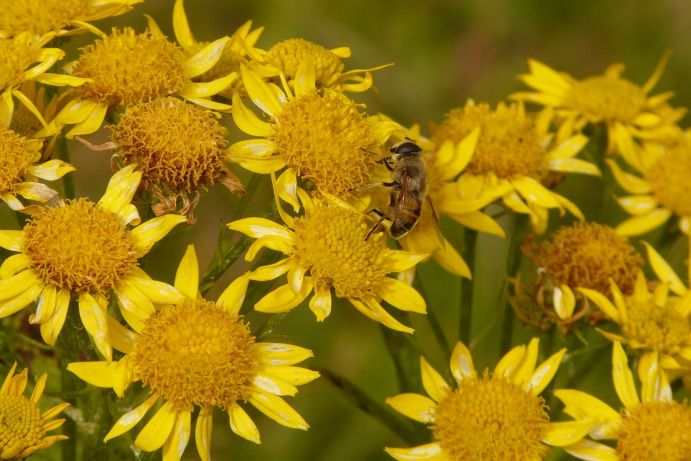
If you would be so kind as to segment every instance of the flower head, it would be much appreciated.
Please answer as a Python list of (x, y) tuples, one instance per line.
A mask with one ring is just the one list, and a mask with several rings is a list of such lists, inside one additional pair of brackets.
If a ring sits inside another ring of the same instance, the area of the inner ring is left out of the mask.
[(420, 362), (423, 386), (429, 397), (413, 393), (403, 394), (387, 399), (387, 403), (400, 413), (419, 422), (430, 425), (435, 441), (428, 444), (410, 448), (386, 448), (387, 453), (399, 461), (419, 460), (480, 461), (535, 461), (543, 459), (548, 448), (544, 444), (559, 446), (573, 444), (584, 436), (590, 427), (590, 422), (550, 423), (541, 393), (553, 378), (566, 351), (562, 349), (537, 367), (538, 339), (533, 339), (528, 346), (518, 346), (506, 354), (499, 362), (493, 372), (476, 373), (469, 349), (462, 343), (457, 343), (450, 360), (450, 369), (455, 381), (455, 388), (451, 387), (437, 371), (422, 357)]
[(691, 173), (691, 140), (688, 135), (679, 138), (677, 143), (666, 146), (650, 143), (646, 144), (634, 163), (630, 163), (635, 169), (636, 174), (625, 171), (613, 160), (607, 160), (616, 180), (630, 195), (618, 198), (619, 205), (631, 216), (616, 227), (620, 234), (633, 236), (643, 234), (657, 228), (665, 223), (673, 216), (678, 217), (680, 229), (688, 235), (691, 231), (691, 187), (688, 178)]
[[(582, 423), (593, 422), (589, 438), (564, 447), (567, 452), (579, 459), (594, 461), (647, 461), (653, 459), (663, 461), (684, 461), (691, 452), (691, 440), (688, 435), (691, 430), (691, 405), (673, 401), (671, 388), (654, 355), (641, 359), (637, 372), (641, 382), (641, 393), (637, 391), (624, 349), (619, 342), (614, 342), (612, 372), (614, 387), (623, 407), (619, 412), (597, 398), (581, 391), (565, 389), (555, 391), (555, 395), (564, 403), (566, 413)], [(616, 441), (614, 447), (600, 443), (600, 439)]]
[(225, 37), (210, 43), (189, 57), (175, 44), (167, 40), (154, 24), (150, 24), (151, 30), (139, 34), (129, 27), (122, 29), (114, 28), (109, 35), (102, 34), (100, 39), (84, 48), (72, 69), (73, 75), (90, 80), (78, 89), (78, 95), (66, 104), (51, 122), (47, 132), (52, 134), (66, 125), (75, 125), (65, 136), (69, 138), (95, 132), (100, 128), (109, 108), (147, 102), (155, 99), (173, 95), (178, 95), (200, 106), (217, 110), (226, 110), (230, 107), (208, 99), (230, 85), (235, 76), (231, 75), (208, 82), (193, 82), (192, 79), (206, 72), (218, 61), (221, 52), (229, 38)]
[(46, 72), (54, 63), (63, 58), (64, 52), (58, 48), (42, 48), (54, 35), (35, 36), (27, 32), (23, 32), (11, 38), (0, 38), (0, 125), (9, 128), (11, 123), (14, 110), (14, 99), (16, 99), (31, 111), (45, 127), (46, 122), (40, 112), (33, 103), (22, 91), (20, 87), (24, 82), (33, 81), (49, 85), (62, 86), (79, 86), (89, 81), (83, 78)]
[(87, 22), (123, 14), (131, 10), (133, 5), (142, 2), (142, 0), (23, 0), (21, 1), (3, 3), (3, 13), (0, 17), (0, 37), (11, 37), (26, 31), (39, 36), (50, 33), (59, 36), (80, 32), (85, 32), (89, 30)]
[(665, 53), (661, 59), (657, 68), (645, 84), (640, 86), (620, 77), (625, 67), (620, 64), (612, 65), (601, 75), (578, 80), (565, 73), (556, 71), (546, 65), (534, 60), (529, 61), (530, 73), (521, 75), (519, 79), (536, 91), (515, 93), (512, 98), (536, 103), (556, 110), (563, 120), (560, 131), (567, 133), (580, 130), (588, 124), (604, 123), (607, 129), (609, 150), (617, 152), (628, 158), (632, 155), (633, 139), (663, 140), (675, 135), (679, 131), (675, 124), (685, 113), (685, 109), (672, 109), (667, 102), (673, 95), (670, 91), (653, 96), (649, 95), (662, 74), (670, 53)]
[(139, 325), (144, 317), (154, 309), (154, 305), (178, 299), (179, 295), (171, 286), (151, 280), (138, 266), (138, 259), (148, 252), (152, 246), (178, 224), (187, 220), (181, 215), (167, 215), (152, 219), (131, 229), (128, 224), (138, 224), (140, 220), (136, 208), (130, 202), (139, 184), (141, 173), (134, 171), (134, 166), (127, 166), (113, 176), (103, 197), (96, 203), (84, 198), (60, 202), (57, 206), (44, 208), (36, 212), (21, 231), (6, 230), (0, 231), (0, 247), (18, 253), (6, 259), (0, 268), (0, 317), (6, 317), (37, 301), (36, 313), (30, 316), (29, 321), (39, 325), (45, 342), (54, 345), (65, 320), (72, 292), (78, 297), (79, 311), (82, 322), (101, 353), (107, 358), (111, 359), (112, 349), (109, 330), (116, 322), (107, 315), (108, 299), (112, 292), (116, 294), (122, 315), (130, 324)]
[[(227, 75), (239, 75), (240, 67), (250, 63), (250, 57), (255, 56), (261, 51), (254, 47), (263, 32), (263, 26), (252, 30), (252, 21), (250, 20), (241, 25), (230, 37), (224, 48), (218, 61), (211, 69), (195, 78), (196, 81), (208, 82)], [(201, 42), (196, 40), (189, 26), (185, 12), (183, 0), (176, 0), (173, 15), (173, 23), (176, 40), (187, 54), (192, 55), (209, 43)], [(229, 87), (217, 94), (231, 101), (234, 93), (243, 90), (242, 79), (236, 78)]]
[(358, 310), (366, 316), (392, 329), (412, 333), (412, 329), (400, 323), (384, 309), (380, 303), (382, 299), (398, 309), (421, 313), (426, 313), (425, 301), (418, 292), (405, 283), (386, 275), (393, 272), (401, 272), (411, 268), (427, 256), (386, 248), (384, 233), (377, 233), (367, 239), (369, 228), (364, 216), (341, 202), (332, 204), (319, 202), (314, 203), (303, 193), (304, 217), (294, 218), (281, 211), (286, 226), (261, 218), (247, 218), (229, 223), (228, 227), (256, 239), (246, 254), (246, 260), (253, 260), (259, 250), (264, 247), (280, 251), (288, 257), (272, 265), (260, 267), (248, 276), (254, 280), (269, 280), (277, 278), (287, 273), (287, 283), (266, 295), (254, 306), (257, 311), (274, 313), (287, 311), (299, 305), (313, 293), (308, 305), (320, 322), (331, 313), (332, 293), (339, 298), (346, 298)]
[(598, 168), (587, 162), (574, 158), (587, 142), (587, 138), (581, 134), (559, 140), (553, 145), (553, 136), (549, 132), (551, 114), (548, 110), (536, 116), (526, 112), (521, 104), (499, 104), (494, 111), (486, 104), (475, 105), (471, 100), (464, 108), (455, 109), (448, 113), (444, 122), (434, 128), (432, 139), (439, 146), (447, 140), (457, 143), (478, 127), (480, 131), (475, 151), (467, 166), (467, 173), (460, 178), (458, 183), (462, 198), (474, 199), (489, 195), (501, 196), (504, 204), (515, 212), (529, 215), (534, 228), (540, 234), (546, 228), (549, 209), (567, 210), (582, 220), (582, 213), (572, 202), (544, 186), (550, 172), (562, 173), (571, 172), (600, 175)]
[[(287, 166), (280, 184), (284, 183), (289, 190), (295, 190), (298, 177), (312, 182), (320, 191), (339, 196), (346, 196), (368, 184), (370, 172), (378, 159), (369, 152), (385, 142), (396, 124), (372, 117), (368, 118), (360, 111), (358, 106), (340, 93), (329, 91), (320, 92), (316, 90), (314, 69), (300, 69), (305, 71), (295, 83), (293, 92), (288, 86), (281, 90), (273, 84), (264, 82), (258, 74), (243, 66), (242, 77), (245, 88), (253, 102), (271, 119), (267, 122), (261, 119), (246, 107), (239, 96), (233, 98), (233, 120), (243, 132), (260, 138), (241, 141), (230, 146), (228, 153), (230, 160), (255, 173), (277, 172)], [(297, 198), (290, 201), (296, 207)]]
[(50, 431), (58, 428), (64, 423), (64, 419), (52, 419), (70, 405), (68, 403), (60, 404), (42, 413), (39, 407), (39, 403), (44, 391), (47, 379), (47, 373), (42, 374), (37, 381), (31, 396), (27, 398), (23, 395), (28, 381), (27, 368), (15, 375), (16, 362), (11, 368), (0, 389), (0, 459), (23, 459), (38, 451), (48, 448), (56, 442), (67, 439), (65, 435), (45, 435)]
[(0, 199), (6, 203), (14, 210), (27, 210), (25, 206), (17, 199), (17, 194), (29, 200), (34, 200), (45, 203), (57, 195), (56, 191), (45, 185), (36, 181), (37, 178), (48, 180), (56, 180), (75, 169), (72, 165), (57, 159), (41, 162), (41, 153), (42, 141), (37, 139), (27, 139), (12, 130), (0, 127)]
[(144, 451), (155, 451), (162, 447), (164, 455), (176, 460), (181, 458), (190, 436), (192, 413), (199, 407), (195, 433), (197, 449), (202, 460), (209, 460), (213, 408), (220, 408), (228, 413), (231, 430), (240, 436), (255, 443), (260, 443), (258, 428), (239, 403), (246, 401), (272, 419), (287, 427), (306, 430), (309, 426), (296, 411), (286, 403), (282, 396), (295, 396), (298, 387), (319, 377), (319, 373), (294, 365), (312, 356), (311, 351), (287, 344), (257, 342), (250, 332), (248, 324), (239, 314), (249, 279), (244, 275), (232, 282), (215, 303), (201, 298), (198, 293), (199, 268), (194, 248), (190, 246), (181, 261), (175, 279), (175, 287), (185, 296), (180, 302), (155, 309), (133, 332), (121, 327), (118, 331), (119, 340), (117, 347), (126, 354), (118, 362), (79, 362), (68, 364), (68, 369), (84, 380), (97, 386), (111, 388), (121, 397), (130, 384), (140, 380), (150, 396), (141, 404), (122, 416), (105, 437), (105, 442), (130, 430), (141, 421), (158, 401), (164, 402), (139, 432), (134, 444)]
[(225, 165), (226, 138), (227, 132), (213, 113), (175, 98), (168, 97), (129, 106), (113, 128), (112, 139), (118, 149), (117, 153), (124, 165), (137, 164), (142, 174), (142, 188), (155, 196), (159, 202), (153, 208), (157, 215), (179, 209), (178, 201), (182, 201), (181, 212), (190, 216), (202, 190), (218, 182), (223, 183), (230, 191), (243, 190), (239, 180)]

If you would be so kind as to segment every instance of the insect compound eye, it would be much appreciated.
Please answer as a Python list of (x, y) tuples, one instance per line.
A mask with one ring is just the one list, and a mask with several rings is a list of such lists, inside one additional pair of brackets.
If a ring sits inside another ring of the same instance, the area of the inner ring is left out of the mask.
[(392, 147), (390, 150), (393, 154), (402, 155), (417, 153), (421, 152), (421, 148), (413, 142), (409, 141), (405, 141)]

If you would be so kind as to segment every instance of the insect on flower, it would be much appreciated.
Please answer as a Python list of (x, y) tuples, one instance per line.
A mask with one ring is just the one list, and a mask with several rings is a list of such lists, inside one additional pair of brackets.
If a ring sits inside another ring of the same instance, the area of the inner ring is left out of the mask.
[[(380, 217), (368, 234), (366, 240), (378, 229), (384, 220), (390, 220), (389, 234), (395, 239), (400, 239), (410, 232), (415, 226), (419, 220), (423, 209), (423, 204), (426, 200), (430, 208), (439, 234), (439, 228), (438, 218), (431, 200), (427, 192), (427, 171), (422, 148), (410, 139), (406, 139), (389, 148), (396, 165), (392, 165), (387, 158), (381, 160), (385, 167), (393, 173), (393, 178), (391, 182), (385, 182), (376, 184), (391, 188), (388, 215), (377, 209), (371, 210)], [(439, 241), (443, 242), (443, 238), (439, 235)]]

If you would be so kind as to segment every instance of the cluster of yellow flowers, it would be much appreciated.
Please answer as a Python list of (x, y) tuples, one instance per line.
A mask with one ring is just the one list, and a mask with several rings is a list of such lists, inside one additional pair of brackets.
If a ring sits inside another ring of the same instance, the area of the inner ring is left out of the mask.
[[(210, 460), (213, 409), (225, 410), (233, 433), (260, 444), (259, 430), (243, 406), (248, 404), (283, 426), (306, 430), (310, 426), (284, 399), (321, 374), (296, 365), (312, 356), (312, 351), (292, 344), (263, 342), (243, 315), (250, 309), (271, 314), (285, 313), (306, 303), (319, 323), (329, 317), (335, 299), (346, 299), (357, 311), (399, 334), (413, 334), (406, 313), (427, 314), (426, 298), (414, 286), (416, 265), (431, 258), (448, 273), (470, 280), (468, 258), (475, 248), (455, 249), (453, 232), (522, 238), (521, 222), (530, 236), (513, 250), (526, 264), (516, 265), (510, 298), (515, 317), (536, 329), (560, 333), (565, 345), (540, 362), (539, 339), (507, 349), (492, 371), (476, 371), (466, 336), (449, 352), (451, 384), (424, 359), (420, 359), (421, 382), (429, 397), (406, 390), (385, 402), (401, 414), (430, 427), (432, 442), (408, 448), (385, 448), (398, 461), (531, 461), (544, 459), (552, 445), (579, 459), (606, 461), (688, 461), (691, 451), (691, 407), (672, 393), (691, 386), (691, 292), (662, 254), (662, 240), (687, 245), (691, 226), (691, 140), (678, 124), (686, 110), (670, 106), (671, 93), (651, 94), (668, 58), (667, 53), (642, 87), (622, 78), (623, 66), (613, 65), (604, 74), (580, 80), (533, 60), (520, 80), (530, 88), (495, 106), (471, 101), (451, 111), (424, 136), (419, 125), (405, 126), (382, 113), (370, 113), (350, 96), (373, 89), (373, 72), (389, 66), (346, 70), (347, 47), (329, 49), (303, 39), (287, 39), (267, 49), (258, 46), (263, 30), (247, 22), (232, 34), (207, 43), (195, 40), (181, 0), (176, 0), (172, 20), (176, 41), (165, 36), (151, 17), (144, 33), (128, 27), (101, 32), (92, 21), (129, 12), (139, 0), (25, 1), (8, 4), (0, 19), (0, 198), (17, 214), (21, 229), (0, 231), (0, 318), (26, 318), (60, 357), (60, 365), (90, 385), (112, 389), (112, 398), (123, 399), (137, 388), (136, 402), (111, 426), (104, 443), (137, 427), (134, 448), (149, 452), (161, 450), (164, 460), (180, 460), (193, 431), (199, 458)], [(213, 302), (202, 297), (208, 285), (230, 266), (231, 258), (213, 276), (201, 276), (194, 246), (187, 247), (172, 284), (152, 279), (141, 267), (143, 257), (179, 224), (194, 224), (194, 210), (207, 187), (220, 182), (232, 192), (246, 193), (234, 166), (250, 171), (253, 180), (270, 179), (274, 195), (263, 216), (230, 221), (228, 246), (244, 253), (243, 271)], [(16, 373), (14, 364), (0, 389), (0, 459), (21, 459), (68, 437), (48, 434), (66, 420), (53, 418), (70, 405), (62, 402), (42, 414), (39, 407), (47, 376), (36, 379), (30, 399), (24, 398), (28, 372)], [(562, 361), (573, 364), (593, 327), (613, 344), (612, 376), (620, 410), (579, 389), (551, 389)], [(76, 169), (67, 161), (65, 139), (75, 139), (95, 150), (112, 150), (113, 175), (98, 203), (65, 189), (64, 197), (40, 180), (57, 181)], [(608, 197), (617, 184), (629, 194), (616, 200), (631, 217), (613, 227), (587, 219), (576, 204), (556, 190), (568, 172), (601, 177)], [(60, 353), (63, 341), (81, 323), (94, 348), (68, 363)], [(80, 32), (95, 36), (74, 61), (51, 73), (66, 53), (57, 46)], [(391, 145), (412, 144), (418, 168), (407, 166)], [(108, 124), (109, 141), (96, 146), (84, 138)], [(557, 227), (548, 220), (553, 209), (577, 222)], [(656, 280), (646, 279), (638, 246), (643, 247)], [(385, 230), (393, 221), (406, 230), (395, 240)], [(239, 129), (241, 139), (230, 142), (227, 123)], [(249, 293), (260, 294), (252, 307), (245, 304)], [(650, 232), (669, 222), (665, 236)], [(263, 248), (275, 259), (255, 259)], [(564, 406), (546, 407), (554, 395)], [(628, 238), (646, 234), (647, 241), (630, 242)], [(635, 358), (638, 380), (628, 364)], [(502, 219), (511, 214), (513, 228)], [(557, 421), (562, 411), (572, 418)]]

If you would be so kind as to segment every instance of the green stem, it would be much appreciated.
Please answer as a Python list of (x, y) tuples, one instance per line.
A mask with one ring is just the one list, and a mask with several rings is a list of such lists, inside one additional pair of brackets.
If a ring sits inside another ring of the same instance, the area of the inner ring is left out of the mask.
[(49, 346), (42, 342), (37, 341), (28, 336), (21, 333), (12, 328), (10, 328), (4, 325), (0, 324), (0, 330), (6, 335), (10, 337), (15, 338), (19, 341), (22, 341), (38, 349), (46, 351), (52, 351), (55, 349), (53, 347)]
[(512, 308), (508, 296), (508, 278), (515, 275), (520, 267), (522, 256), (520, 246), (528, 227), (528, 220), (525, 216), (515, 215), (513, 225), (510, 233), (508, 233), (509, 245), (506, 262), (506, 272), (500, 305), (503, 305), (503, 314), (500, 338), (500, 349), (499, 351), (501, 356), (507, 352), (511, 346), (513, 336), (514, 318)]
[[(459, 339), (466, 345), (470, 346), (473, 306), (473, 294), (474, 280), (463, 278), (461, 281), (460, 311), (459, 316)], [(463, 254), (469, 267), (471, 268), (473, 277), (475, 277), (475, 253), (477, 238), (477, 232), (470, 229), (465, 229), (464, 244)]]
[[(58, 152), (60, 159), (70, 164), (70, 155), (69, 150), (66, 139), (63, 135), (59, 135), (57, 142)], [(75, 197), (75, 191), (74, 184), (73, 175), (69, 173), (63, 176), (62, 180), (66, 198), (70, 199)]]
[(411, 444), (418, 443), (416, 434), (412, 427), (402, 422), (386, 407), (372, 398), (364, 391), (347, 379), (327, 369), (318, 369), (319, 373), (344, 395), (347, 399), (364, 412), (377, 420), (403, 440)]
[(397, 375), (399, 386), (399, 390), (403, 392), (410, 391), (417, 388), (418, 381), (416, 379), (419, 374), (419, 369), (418, 365), (419, 357), (419, 352), (408, 335), (404, 335), (399, 332), (393, 331), (382, 325), (380, 325), (381, 332), (386, 346), (393, 363)]
[[(433, 309), (428, 304), (426, 317), (429, 323), (430, 327), (441, 350), (444, 355), (444, 357), (449, 358), (451, 354), (451, 350), (448, 341), (441, 325)], [(429, 304), (430, 298), (427, 294), (426, 290), (419, 274), (415, 278), (415, 285), (419, 293)]]

